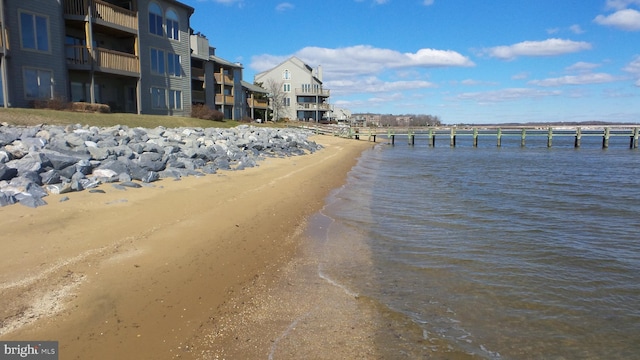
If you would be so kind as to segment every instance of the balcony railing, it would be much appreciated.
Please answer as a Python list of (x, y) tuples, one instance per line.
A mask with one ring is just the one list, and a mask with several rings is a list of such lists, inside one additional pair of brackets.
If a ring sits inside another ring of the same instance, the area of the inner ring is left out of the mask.
[(217, 94), (216, 97), (216, 101), (215, 99), (216, 104), (222, 104), (233, 105), (234, 103), (234, 97), (230, 95), (223, 95)]
[(252, 103), (252, 99), (247, 99), (247, 103), (249, 107), (255, 108), (266, 109), (268, 106), (268, 101), (266, 100), (253, 99), (253, 101)]
[(318, 89), (310, 89), (296, 88), (295, 91), (296, 91), (296, 95), (316, 95), (325, 97), (329, 97), (330, 95), (330, 90)]
[(222, 77), (220, 73), (215, 73), (214, 78), (215, 76), (216, 83), (218, 83), (219, 84), (224, 82), (226, 84), (233, 84), (233, 77), (227, 74), (225, 74)]
[(96, 48), (96, 52), (97, 66), (103, 68), (118, 70), (134, 73), (139, 73), (139, 62), (138, 57), (132, 54), (125, 53), (107, 49)]
[(191, 70), (191, 74), (192, 78), (202, 79), (203, 81), (205, 74), (205, 70), (201, 68), (192, 67)]
[[(132, 73), (139, 73), (139, 62), (138, 57), (132, 54), (101, 48), (95, 48), (96, 60), (95, 64), (98, 69), (102, 71), (109, 70), (114, 70)], [(67, 64), (74, 65), (84, 65), (89, 66), (91, 58), (87, 47), (82, 46), (72, 45), (66, 45), (65, 50)]]
[(206, 99), (205, 96), (205, 91), (199, 90), (192, 90), (192, 101), (195, 102), (204, 103)]
[(88, 14), (89, 5), (91, 5), (92, 11), (92, 19), (101, 20), (104, 22), (117, 25), (134, 30), (138, 30), (138, 22), (136, 12), (99, 0), (64, 0), (64, 15), (87, 16)]
[(298, 109), (301, 110), (330, 110), (330, 105), (325, 103), (298, 103)]

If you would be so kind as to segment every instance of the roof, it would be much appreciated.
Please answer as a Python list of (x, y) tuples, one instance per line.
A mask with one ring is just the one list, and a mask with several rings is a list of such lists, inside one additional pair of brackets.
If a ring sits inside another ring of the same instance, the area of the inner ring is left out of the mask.
[[(310, 74), (313, 74), (313, 68), (307, 64), (297, 57), (295, 56), (291, 56), (277, 65), (268, 70), (263, 71), (255, 75), (254, 78), (262, 76), (265, 74), (270, 72), (276, 68), (288, 62), (293, 64), (294, 65), (307, 70)], [(321, 84), (324, 83), (314, 75), (313, 76), (314, 79)]]
[(214, 55), (210, 55), (209, 58), (217, 63), (228, 66), (233, 67), (239, 68), (243, 68), (243, 66), (241, 64), (237, 63), (233, 63), (231, 62)]
[(242, 79), (241, 83), (243, 87), (248, 89), (250, 91), (260, 93), (268, 93), (268, 91), (261, 87), (254, 84), (249, 83), (243, 80)]

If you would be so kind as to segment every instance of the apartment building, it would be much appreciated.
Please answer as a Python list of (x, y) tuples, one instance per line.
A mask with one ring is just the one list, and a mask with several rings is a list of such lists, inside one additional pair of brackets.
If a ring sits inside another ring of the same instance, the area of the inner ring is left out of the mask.
[(241, 64), (229, 62), (215, 55), (215, 47), (210, 46), (208, 39), (202, 34), (191, 34), (191, 56), (193, 103), (206, 105), (223, 113), (226, 119), (241, 120), (245, 113), (242, 104), (243, 95), (241, 82), (243, 68)]
[(66, 100), (108, 104), (114, 112), (124, 112), (167, 115), (189, 115), (191, 110), (190, 26), (189, 19), (195, 9), (175, 0), (0, 0), (1, 45), (0, 50), (0, 99), (5, 107), (29, 107), (33, 101), (58, 97)]
[[(271, 93), (272, 101), (282, 102), (277, 107), (279, 112), (278, 117), (293, 120), (319, 122), (328, 120), (327, 113), (330, 109), (329, 103), (330, 91), (323, 88), (321, 67), (314, 69), (296, 57), (291, 57), (273, 68), (255, 75), (254, 82), (262, 83), (264, 88), (278, 93)], [(277, 89), (270, 89), (270, 85), (275, 84)]]

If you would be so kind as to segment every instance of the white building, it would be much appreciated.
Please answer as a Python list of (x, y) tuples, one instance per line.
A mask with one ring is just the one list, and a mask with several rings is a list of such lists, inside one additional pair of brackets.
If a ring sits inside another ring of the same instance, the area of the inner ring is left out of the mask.
[[(255, 75), (254, 82), (261, 83), (264, 88), (271, 91), (268, 85), (270, 83), (276, 84), (279, 89), (279, 94), (271, 94), (272, 99), (281, 102), (281, 106), (276, 106), (279, 112), (278, 117), (293, 120), (319, 122), (328, 120), (327, 114), (330, 110), (329, 102), (330, 90), (323, 89), (322, 78), (322, 70), (320, 66), (315, 70), (296, 57), (292, 57), (273, 68)], [(270, 108), (274, 109), (273, 103)]]

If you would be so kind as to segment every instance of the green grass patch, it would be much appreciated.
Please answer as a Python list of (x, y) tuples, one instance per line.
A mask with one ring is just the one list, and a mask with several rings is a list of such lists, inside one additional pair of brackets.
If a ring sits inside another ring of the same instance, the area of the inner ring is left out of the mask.
[[(123, 113), (87, 113), (41, 109), (7, 108), (9, 109), (0, 108), (0, 123), (6, 123), (10, 125), (32, 126), (45, 124), (48, 125), (65, 125), (76, 124), (103, 127), (108, 127), (117, 125), (121, 125), (129, 127), (155, 128), (161, 126), (167, 128), (191, 127), (194, 128), (231, 128), (239, 125), (242, 123), (233, 120), (217, 121), (205, 120), (188, 117), (169, 116), (157, 115), (142, 115)], [(273, 123), (265, 124), (257, 124), (253, 123), (254, 126), (281, 127)]]

